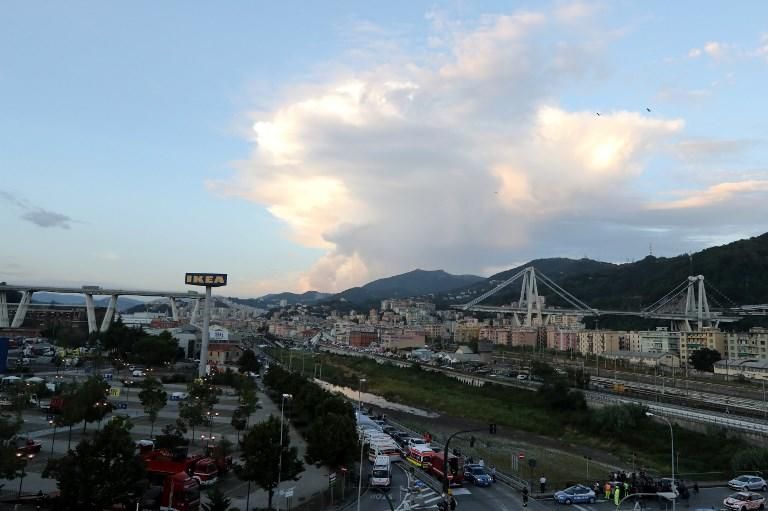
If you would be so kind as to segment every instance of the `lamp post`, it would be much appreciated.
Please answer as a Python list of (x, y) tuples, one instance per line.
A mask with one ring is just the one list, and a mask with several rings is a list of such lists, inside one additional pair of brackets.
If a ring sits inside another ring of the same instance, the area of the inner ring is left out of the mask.
[[(364, 448), (364, 444), (362, 436), (360, 439), (360, 456), (359, 473), (358, 490), (357, 507), (357, 511), (360, 511), (361, 500), (362, 478), (363, 458)], [(362, 386), (367, 380), (364, 378), (359, 378), (359, 393), (358, 414), (361, 413), (361, 396)]]
[(285, 401), (294, 398), (291, 394), (284, 393), (282, 396), (281, 408), (280, 431), (280, 451), (279, 455), (278, 476), (278, 481), (277, 485), (278, 495), (277, 509), (280, 510), (280, 498), (279, 494), (281, 481), (282, 463), (283, 441), (283, 429), (284, 413)]
[(208, 411), (207, 414), (209, 425), (209, 437), (212, 437), (212, 432), (213, 422), (214, 418), (219, 416), (219, 412), (216, 412)]
[(651, 417), (657, 417), (662, 420), (666, 422), (670, 429), (671, 447), (671, 463), (672, 479), (671, 488), (673, 496), (672, 501), (672, 510), (675, 511), (676, 486), (675, 475), (675, 462), (674, 443), (674, 439), (673, 428), (671, 423), (666, 417), (660, 416), (650, 412), (646, 412), (646, 416)]
[(55, 440), (56, 436), (57, 426), (58, 425), (56, 420), (50, 419), (48, 424), (53, 426), (53, 432), (50, 457), (51, 456), (52, 457), (54, 453), (54, 448)]

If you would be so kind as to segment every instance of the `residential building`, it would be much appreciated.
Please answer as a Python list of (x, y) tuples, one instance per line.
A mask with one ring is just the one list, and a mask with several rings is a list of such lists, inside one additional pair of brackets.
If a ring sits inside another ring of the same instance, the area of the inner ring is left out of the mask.
[(214, 343), (209, 344), (208, 355), (208, 360), (211, 365), (220, 365), (235, 364), (239, 359), (242, 354), (242, 348), (237, 345), (229, 343)]
[(726, 333), (727, 355), (730, 360), (756, 359), (764, 360), (768, 357), (768, 329), (756, 327), (751, 329), (747, 332)]
[(666, 327), (658, 327), (654, 330), (632, 332), (629, 334), (630, 344), (630, 351), (648, 353), (680, 353), (680, 332), (675, 331), (671, 331)]
[(579, 353), (592, 355), (620, 351), (623, 347), (628, 348), (630, 343), (628, 333), (623, 331), (599, 330), (585, 330), (578, 333)]
[(358, 347), (366, 347), (373, 343), (378, 341), (378, 334), (375, 328), (358, 326), (350, 329), (347, 334), (347, 345)]
[(546, 338), (546, 345), (547, 349), (559, 351), (577, 351), (579, 348), (579, 332), (584, 330), (579, 330), (567, 328), (562, 328), (553, 326), (549, 326), (545, 328), (544, 334)]
[(680, 358), (685, 362), (690, 361), (690, 355), (695, 351), (702, 348), (706, 348), (718, 351), (725, 359), (727, 356), (727, 346), (725, 333), (716, 328), (710, 327), (706, 327), (701, 330), (689, 332), (680, 332)]

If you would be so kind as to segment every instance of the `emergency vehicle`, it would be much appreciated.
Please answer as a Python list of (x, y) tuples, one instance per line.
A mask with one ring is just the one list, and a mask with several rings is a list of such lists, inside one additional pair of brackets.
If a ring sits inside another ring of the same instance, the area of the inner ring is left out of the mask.
[[(464, 479), (464, 459), (449, 453), (448, 460), (447, 474), (448, 480), (450, 486), (458, 486), (462, 484)], [(435, 476), (438, 480), (444, 480), (446, 469), (444, 461), (444, 453), (439, 451), (434, 453), (431, 459), (428, 472)]]
[(373, 462), (380, 457), (384, 456), (388, 458), (393, 462), (399, 461), (401, 458), (401, 450), (391, 437), (385, 438), (376, 438), (370, 442), (368, 450), (368, 459)]
[(192, 478), (185, 472), (181, 472), (164, 478), (162, 486), (154, 486), (149, 488), (143, 495), (138, 507), (142, 511), (158, 510), (165, 511), (199, 511), (200, 507), (200, 484), (196, 479)]
[(198, 481), (201, 486), (209, 486), (215, 484), (218, 480), (219, 470), (216, 461), (208, 457), (201, 455), (195, 455), (187, 456), (185, 451), (179, 451), (173, 452), (166, 449), (159, 449), (148, 452), (142, 455), (147, 472), (161, 477), (165, 477), (177, 474), (183, 472), (187, 474)]
[(370, 482), (371, 486), (388, 489), (391, 485), (391, 462), (389, 456), (379, 456), (374, 461)]
[(410, 445), (406, 455), (406, 460), (410, 463), (420, 468), (427, 469), (430, 465), (435, 453), (429, 446), (417, 445)]

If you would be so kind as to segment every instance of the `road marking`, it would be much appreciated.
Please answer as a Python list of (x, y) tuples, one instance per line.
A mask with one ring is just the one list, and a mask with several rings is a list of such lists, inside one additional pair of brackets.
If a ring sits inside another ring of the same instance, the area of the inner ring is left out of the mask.
[(439, 500), (443, 498), (439, 495), (432, 498), (423, 501), (424, 504), (429, 504), (431, 503)]
[(580, 511), (592, 511), (591, 509), (589, 510), (586, 508), (582, 506), (576, 504), (572, 504), (574, 505), (572, 506)]
[(472, 493), (471, 491), (465, 488), (458, 488), (454, 490), (452, 490), (453, 495), (471, 495)]

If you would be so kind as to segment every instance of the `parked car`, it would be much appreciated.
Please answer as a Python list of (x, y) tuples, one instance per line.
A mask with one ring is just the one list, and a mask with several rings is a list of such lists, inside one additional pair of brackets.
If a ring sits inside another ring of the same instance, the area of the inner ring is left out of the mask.
[(483, 466), (474, 464), (464, 465), (464, 479), (472, 482), (475, 486), (486, 487), (490, 486), (493, 483), (491, 475), (487, 472)]
[(145, 376), (145, 372), (139, 369), (135, 369), (137, 370), (133, 370), (131, 374), (133, 378), (134, 377), (143, 377)]
[(765, 506), (765, 497), (757, 493), (745, 491), (732, 494), (723, 501), (724, 507), (737, 511), (742, 511), (763, 510)]
[(729, 481), (728, 486), (733, 489), (739, 490), (768, 491), (768, 486), (762, 477), (751, 475), (741, 475)]
[(188, 397), (188, 393), (184, 392), (172, 392), (170, 396), (170, 400), (173, 401), (182, 401), (187, 399)]
[(592, 504), (596, 501), (596, 496), (594, 491), (588, 487), (580, 484), (578, 484), (565, 489), (555, 492), (554, 497), (556, 503), (570, 505), (570, 504), (587, 503)]

